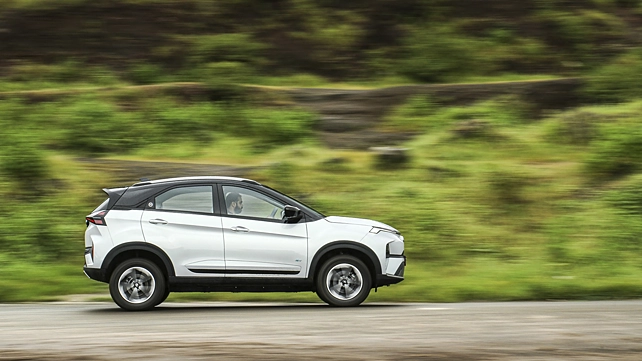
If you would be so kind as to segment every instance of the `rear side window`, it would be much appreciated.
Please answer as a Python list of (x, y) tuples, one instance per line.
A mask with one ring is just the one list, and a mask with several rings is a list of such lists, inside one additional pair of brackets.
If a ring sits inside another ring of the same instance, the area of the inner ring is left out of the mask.
[(163, 193), (155, 198), (155, 208), (158, 210), (177, 211), (182, 212), (213, 213), (213, 188), (210, 186), (192, 186), (188, 187), (174, 188)]

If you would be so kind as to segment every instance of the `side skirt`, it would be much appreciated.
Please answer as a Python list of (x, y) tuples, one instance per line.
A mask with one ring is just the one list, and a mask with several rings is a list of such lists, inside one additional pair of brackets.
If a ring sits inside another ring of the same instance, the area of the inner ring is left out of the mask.
[(210, 278), (192, 277), (169, 277), (169, 284), (170, 292), (297, 292), (314, 291), (314, 283), (307, 279), (277, 278), (238, 278), (214, 277)]

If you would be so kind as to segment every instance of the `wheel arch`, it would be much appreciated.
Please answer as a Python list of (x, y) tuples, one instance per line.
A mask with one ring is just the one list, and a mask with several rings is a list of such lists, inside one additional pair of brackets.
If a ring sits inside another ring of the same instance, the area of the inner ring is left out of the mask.
[(375, 280), (382, 271), (380, 262), (374, 251), (364, 244), (352, 241), (342, 241), (344, 240), (328, 243), (317, 251), (310, 265), (308, 275), (308, 279), (315, 283), (319, 267), (328, 259), (336, 255), (343, 254), (348, 254), (356, 257), (365, 263), (371, 273), (371, 277), (373, 281), (373, 287), (376, 283)]
[(139, 242), (133, 242), (131, 243), (123, 244), (116, 247), (109, 252), (103, 261), (103, 265), (101, 268), (103, 276), (105, 282), (109, 282), (112, 273), (117, 266), (126, 259), (137, 258), (144, 258), (156, 264), (163, 273), (167, 280), (175, 275), (173, 264), (167, 254), (158, 247), (149, 243)]

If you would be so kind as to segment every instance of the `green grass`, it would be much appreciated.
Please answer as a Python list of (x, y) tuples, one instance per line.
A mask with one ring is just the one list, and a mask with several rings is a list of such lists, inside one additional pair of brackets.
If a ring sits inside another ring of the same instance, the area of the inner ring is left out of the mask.
[[(377, 169), (375, 155), (368, 151), (327, 149), (311, 135), (286, 144), (257, 147), (254, 137), (213, 131), (208, 141), (152, 142), (119, 154), (105, 154), (109, 159), (189, 162), (255, 167), (248, 176), (295, 197), (324, 213), (375, 219), (396, 226), (405, 237), (409, 263), (405, 282), (374, 292), (369, 301), (448, 302), (490, 300), (585, 299), (635, 298), (642, 296), (642, 265), (638, 262), (642, 244), (642, 218), (627, 196), (638, 192), (640, 173), (596, 183), (585, 173), (586, 154), (595, 151), (593, 141), (579, 147), (550, 138), (550, 124), (563, 121), (568, 113), (589, 112), (603, 116), (608, 127), (635, 122), (639, 101), (615, 106), (592, 106), (553, 115), (544, 121), (525, 118), (515, 122), (505, 121), (504, 107), (479, 104), (470, 106), (490, 119), (491, 131), (479, 137), (459, 138), (452, 130), (457, 118), (443, 117), (439, 123), (402, 145), (408, 148), (412, 160), (403, 167), (387, 170)], [(76, 153), (59, 149), (44, 149), (48, 182), (35, 185), (47, 196), (38, 197), (20, 188), (20, 182), (3, 176), (0, 188), (4, 201), (0, 206), (3, 222), (0, 226), (0, 301), (55, 300), (64, 294), (106, 292), (106, 285), (87, 280), (82, 274), (83, 217), (104, 199), (102, 187), (119, 186), (117, 170), (76, 161)], [(319, 302), (313, 294), (198, 294), (172, 294), (170, 301), (207, 300)], [(54, 131), (47, 128), (29, 128), (30, 118), (24, 118), (22, 126), (35, 130), (32, 141), (46, 141)], [(41, 209), (55, 209), (55, 221), (38, 228)], [(438, 109), (425, 114), (415, 113), (418, 120), (448, 113), (453, 109)], [(62, 262), (50, 252), (52, 248), (62, 256)]]
[(54, 301), (63, 299), (63, 296), (73, 294), (86, 294), (104, 292), (105, 286), (90, 280), (83, 274), (82, 269), (83, 263), (82, 258), (74, 264), (49, 261), (45, 262), (32, 259), (28, 261), (16, 261), (7, 256), (1, 255), (2, 267), (0, 267), (0, 302), (43, 301)]

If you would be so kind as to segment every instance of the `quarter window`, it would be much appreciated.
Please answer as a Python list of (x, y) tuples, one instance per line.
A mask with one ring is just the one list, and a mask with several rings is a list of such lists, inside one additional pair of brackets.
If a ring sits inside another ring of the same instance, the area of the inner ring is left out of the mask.
[(211, 186), (193, 186), (191, 187), (184, 187), (171, 189), (160, 195), (155, 198), (155, 209), (162, 210), (207, 213), (213, 213), (213, 191)]
[(222, 186), (225, 199), (225, 204), (226, 208), (223, 213), (230, 215), (235, 215), (247, 217), (282, 220), (284, 204), (283, 203), (261, 193), (244, 188), (231, 186)]

